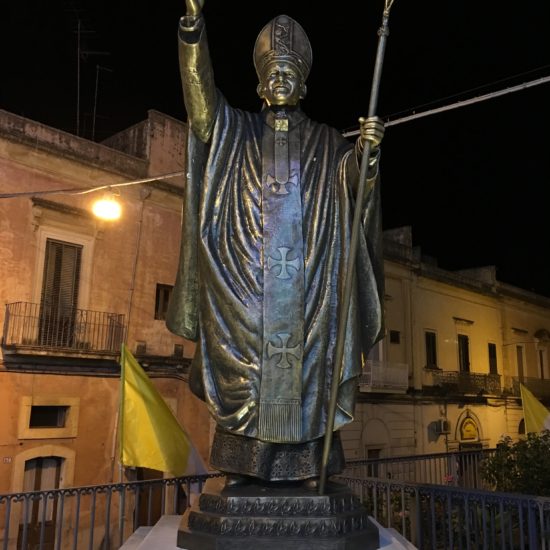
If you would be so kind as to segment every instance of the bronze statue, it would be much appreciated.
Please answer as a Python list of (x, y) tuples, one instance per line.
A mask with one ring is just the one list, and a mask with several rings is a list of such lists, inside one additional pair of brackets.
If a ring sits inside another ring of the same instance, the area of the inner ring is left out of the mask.
[[(217, 424), (210, 460), (213, 467), (227, 473), (229, 486), (244, 483), (251, 477), (268, 481), (303, 480), (313, 487), (319, 476), (329, 397), (344, 267), (350, 244), (351, 223), (354, 211), (354, 190), (358, 184), (360, 156), (366, 139), (371, 145), (366, 199), (361, 207), (363, 227), (357, 253), (355, 285), (351, 300), (334, 430), (353, 420), (357, 381), (364, 356), (383, 333), (383, 284), (378, 166), (384, 127), (379, 118), (360, 119), (361, 135), (354, 146), (334, 129), (309, 119), (300, 108), (312, 62), (311, 46), (302, 26), (286, 15), (277, 16), (261, 30), (254, 48), (254, 63), (259, 78), (258, 93), (264, 104), (260, 112), (252, 113), (232, 108), (215, 86), (202, 11), (204, 0), (186, 0), (187, 14), (181, 18), (179, 28), (180, 68), (189, 126), (187, 183), (185, 192), (180, 263), (167, 321), (170, 331), (198, 342), (189, 380), (192, 391), (206, 402)], [(345, 464), (340, 439), (334, 436), (328, 463), (328, 475), (340, 472)]]

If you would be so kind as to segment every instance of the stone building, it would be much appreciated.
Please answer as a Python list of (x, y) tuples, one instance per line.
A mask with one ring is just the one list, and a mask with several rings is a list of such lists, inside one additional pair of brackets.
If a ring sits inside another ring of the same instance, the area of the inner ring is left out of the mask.
[[(116, 448), (120, 345), (123, 340), (143, 365), (191, 437), (203, 458), (207, 460), (212, 428), (205, 405), (191, 394), (185, 380), (195, 345), (171, 334), (165, 327), (164, 316), (178, 261), (186, 125), (152, 110), (146, 120), (98, 144), (0, 110), (0, 323), (3, 328), (0, 364), (0, 400), (3, 404), (0, 426), (0, 493), (108, 483), (121, 479)], [(494, 446), (505, 433), (517, 439), (524, 429), (518, 382), (523, 381), (540, 399), (550, 398), (548, 347), (550, 340), (550, 299), (498, 282), (493, 266), (449, 273), (412, 246), (411, 231), (408, 227), (385, 231), (386, 338), (371, 352), (359, 384), (355, 421), (342, 431), (347, 458), (388, 457)], [(119, 221), (100, 221), (91, 214), (91, 205), (101, 192), (85, 193), (88, 188), (144, 180), (148, 182), (112, 188), (123, 208)], [(10, 526), (10, 538), (17, 538), (17, 525)]]
[(500, 282), (496, 279), (494, 266), (452, 272), (439, 268), (433, 258), (423, 258), (419, 248), (412, 246), (411, 228), (405, 227), (384, 232), (386, 337), (372, 353), (361, 380), (356, 420), (344, 431), (348, 458), (386, 457), (494, 447), (504, 434), (516, 439), (525, 431), (518, 383), (523, 382), (542, 402), (550, 400), (550, 375), (548, 352), (550, 341), (550, 299)]
[[(207, 458), (210, 439), (207, 408), (189, 392), (185, 379), (194, 346), (167, 331), (164, 320), (167, 301), (175, 276), (180, 235), (181, 177), (115, 188), (123, 212), (119, 221), (100, 221), (91, 214), (91, 205), (103, 192), (74, 194), (92, 187), (151, 178), (161, 172), (183, 170), (184, 125), (152, 111), (147, 121), (127, 133), (128, 139), (135, 136), (137, 145), (130, 154), (74, 136), (0, 110), (0, 250), (0, 322), (3, 328), (0, 364), (0, 397), (2, 416), (0, 423), (0, 493), (5, 493), (102, 484), (127, 478), (119, 470), (116, 444), (119, 396), (119, 352), (124, 340), (148, 373), (191, 437), (203, 459)], [(15, 541), (20, 527), (12, 517), (9, 540)], [(46, 512), (47, 529), (52, 528), (55, 511), (50, 505)], [(38, 501), (30, 516), (41, 513)], [(155, 474), (138, 470), (138, 477)], [(71, 192), (51, 194), (57, 189)]]

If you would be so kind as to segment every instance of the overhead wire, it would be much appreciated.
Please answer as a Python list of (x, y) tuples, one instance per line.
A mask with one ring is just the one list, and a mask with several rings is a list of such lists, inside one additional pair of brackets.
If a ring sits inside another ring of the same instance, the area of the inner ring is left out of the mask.
[(172, 178), (185, 175), (186, 171), (179, 171), (170, 173), (158, 175), (147, 178), (112, 184), (107, 184), (99, 186), (79, 188), (59, 189), (36, 191), (29, 191), (10, 193), (0, 193), (0, 198), (14, 198), (28, 196), (40, 196), (56, 194), (82, 195), (101, 190), (118, 187), (134, 185), (153, 182)]
[(385, 116), (388, 120), (400, 117), (405, 114), (418, 111), (420, 109), (424, 109), (433, 105), (452, 100), (456, 98), (463, 97), (468, 94), (473, 94), (481, 90), (485, 90), (491, 87), (495, 87), (504, 83), (513, 81), (525, 77), (534, 73), (539, 73), (550, 68), (550, 64), (541, 66), (509, 76), (495, 80), (494, 81), (477, 86), (434, 100), (429, 101), (411, 108), (405, 109)]
[[(484, 101), (529, 88), (542, 84), (550, 82), (550, 76), (546, 76), (538, 79), (520, 84), (472, 98), (429, 110), (416, 113), (396, 119), (385, 121), (384, 125), (386, 128), (435, 114), (452, 110)], [(341, 134), (345, 137), (359, 136), (360, 130), (354, 130)]]
[[(444, 98), (424, 104), (418, 107), (397, 113), (411, 112), (413, 114), (394, 119), (390, 115), (384, 124), (386, 128), (440, 113), (456, 109), (526, 89), (550, 82), (550, 76), (546, 76), (485, 94), (432, 109), (419, 112), (413, 112), (418, 108), (424, 107), (450, 98), (457, 97), (466, 93), (488, 87), (494, 83), (482, 86)], [(110, 188), (149, 183), (185, 175), (186, 171), (178, 171), (136, 180), (90, 187), (17, 192), (13, 193), (0, 193), (0, 199), (30, 196), (34, 197), (57, 194), (82, 195)], [(359, 129), (341, 133), (345, 137), (359, 136)], [(495, 82), (508, 81), (519, 76), (532, 73), (550, 65), (524, 73)]]

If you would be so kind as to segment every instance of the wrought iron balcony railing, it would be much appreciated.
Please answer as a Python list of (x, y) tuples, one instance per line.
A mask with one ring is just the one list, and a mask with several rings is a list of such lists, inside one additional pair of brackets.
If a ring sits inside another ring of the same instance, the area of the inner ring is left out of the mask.
[(38, 351), (71, 351), (83, 353), (118, 353), (125, 334), (124, 314), (101, 312), (72, 308), (64, 308), (24, 302), (7, 303), (3, 335), (3, 348), (17, 350), (24, 349)]
[(472, 394), (477, 395), (481, 393), (489, 395), (499, 395), (501, 392), (501, 377), (497, 374), (485, 374), (456, 371), (435, 371), (432, 373), (434, 385), (445, 387), (454, 392), (462, 394)]
[(408, 365), (403, 363), (396, 363), (380, 361), (367, 360), (364, 365), (362, 374), (359, 379), (359, 389), (363, 392), (381, 392), (404, 393), (408, 390), (409, 384), (409, 380), (408, 376), (409, 370)]
[(523, 378), (514, 377), (512, 380), (512, 393), (516, 396), (520, 396), (520, 382), (537, 397), (542, 398), (546, 398), (550, 397), (550, 379), (543, 379), (531, 377), (521, 377)]

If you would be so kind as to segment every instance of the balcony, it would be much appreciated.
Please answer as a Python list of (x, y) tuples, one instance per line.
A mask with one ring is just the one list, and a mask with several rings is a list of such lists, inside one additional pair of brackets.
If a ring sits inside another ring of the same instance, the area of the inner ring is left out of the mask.
[(408, 364), (400, 363), (392, 363), (388, 362), (367, 360), (364, 365), (362, 374), (359, 379), (359, 388), (360, 392), (406, 393), (409, 387), (408, 376), (409, 371)]
[(118, 354), (125, 335), (124, 314), (101, 312), (72, 308), (50, 307), (44, 305), (24, 302), (7, 303), (2, 345), (6, 354), (51, 355), (101, 356)]
[(550, 398), (550, 380), (531, 377), (524, 377), (520, 380), (517, 376), (512, 379), (512, 392), (514, 396), (520, 396), (520, 382), (537, 397), (540, 398)]
[(496, 374), (484, 374), (456, 371), (434, 371), (432, 374), (433, 386), (440, 386), (448, 390), (453, 393), (462, 394), (483, 395), (481, 394), (492, 395), (501, 395), (501, 386), (500, 375)]

